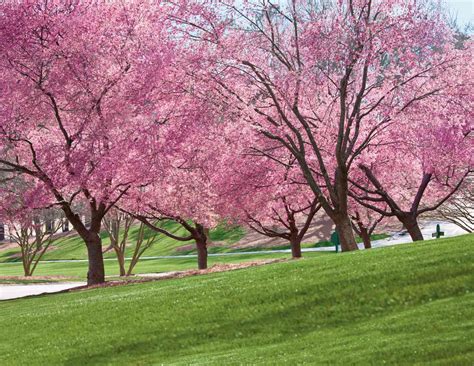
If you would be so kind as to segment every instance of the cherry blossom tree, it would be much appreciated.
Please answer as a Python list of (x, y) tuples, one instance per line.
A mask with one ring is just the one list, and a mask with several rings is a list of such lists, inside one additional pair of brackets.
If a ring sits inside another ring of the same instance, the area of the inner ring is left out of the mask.
[[(432, 104), (427, 105), (416, 100), (406, 110), (405, 116), (391, 133), (391, 138), (386, 144), (368, 148), (358, 161), (358, 166), (365, 177), (357, 184), (357, 175), (353, 175), (352, 183), (362, 194), (352, 196), (360, 203), (384, 216), (394, 216), (404, 225), (414, 241), (423, 239), (417, 220), (420, 215), (436, 210), (455, 194), (474, 167), (474, 146), (472, 142), (472, 113), (473, 107), (472, 82), (464, 77), (464, 66), (459, 64), (445, 70), (444, 74), (438, 77), (437, 88), (433, 90), (432, 81), (426, 80), (417, 89), (432, 89)], [(466, 50), (455, 52), (461, 54), (452, 57), (458, 57), (468, 65), (472, 65), (471, 53)], [(379, 206), (377, 202), (385, 204), (385, 208)], [(415, 129), (412, 121), (416, 121)]]
[[(218, 172), (213, 165), (215, 158), (221, 156), (218, 147), (219, 135), (223, 133), (208, 123), (208, 113), (195, 103), (194, 97), (183, 92), (179, 94), (182, 99), (189, 102), (187, 111), (182, 112), (189, 115), (189, 120), (182, 114), (182, 122), (175, 132), (180, 135), (180, 144), (167, 151), (161, 158), (159, 164), (155, 164), (144, 173), (152, 177), (146, 184), (130, 190), (127, 194), (123, 203), (119, 205), (120, 209), (128, 213), (144, 224), (147, 228), (181, 242), (195, 242), (198, 258), (198, 269), (207, 269), (207, 248), (209, 228), (217, 224), (219, 219), (214, 207), (217, 202), (217, 197), (212, 188), (210, 176)], [(163, 224), (170, 221), (175, 221), (183, 230), (179, 234), (167, 230)], [(192, 105), (197, 106), (193, 111)]]
[(372, 249), (371, 236), (384, 218), (385, 216), (380, 214), (365, 207), (360, 205), (355, 209), (351, 212), (351, 216), (353, 224), (353, 228), (357, 235), (362, 238), (365, 249)]
[[(207, 269), (207, 247), (209, 240), (209, 230), (228, 218), (231, 222), (234, 218), (227, 216), (228, 210), (235, 201), (235, 196), (224, 188), (229, 185), (229, 172), (236, 171), (237, 165), (242, 163), (240, 157), (247, 152), (251, 141), (255, 137), (252, 128), (237, 118), (225, 104), (216, 103), (207, 90), (193, 66), (188, 64), (189, 69), (185, 69), (185, 77), (180, 85), (180, 90), (175, 93), (185, 107), (180, 112), (180, 122), (175, 123), (180, 127), (173, 130), (180, 143), (175, 145), (160, 157), (160, 161), (144, 173), (153, 178), (148, 183), (130, 190), (119, 207), (134, 216), (150, 229), (178, 241), (187, 242), (195, 242), (199, 269)], [(173, 221), (179, 224), (182, 229), (179, 234), (167, 230), (162, 224), (168, 221)], [(246, 165), (245, 169), (253, 169), (253, 165)]]
[[(162, 170), (158, 173), (150, 172), (155, 179), (145, 186), (134, 191), (130, 191), (120, 208), (131, 215), (152, 231), (165, 235), (177, 241), (186, 242), (194, 241), (196, 245), (198, 269), (207, 269), (207, 248), (209, 228), (218, 223), (218, 217), (213, 208), (215, 197), (209, 187), (209, 181), (199, 166), (193, 166), (191, 161), (170, 159), (171, 164), (166, 171)], [(164, 224), (171, 221), (177, 223), (183, 230), (178, 233), (167, 230)]]
[(315, 199), (305, 207), (297, 208), (292, 207), (289, 203), (292, 197), (282, 196), (279, 200), (285, 214), (279, 213), (277, 209), (273, 207), (269, 209), (262, 206), (263, 210), (268, 209), (270, 212), (264, 221), (248, 213), (246, 222), (249, 227), (260, 234), (273, 238), (281, 238), (286, 239), (290, 244), (291, 252), (293, 258), (302, 258), (301, 245), (304, 236), (307, 232), (315, 215), (321, 207)]
[[(386, 183), (382, 183), (381, 179), (388, 177), (380, 171), (387, 168), (380, 167), (380, 170), (374, 166), (370, 167), (363, 165), (361, 167), (366, 174), (369, 180), (372, 184), (372, 189), (363, 189), (362, 195), (353, 195), (359, 203), (384, 217), (396, 217), (404, 226), (410, 235), (413, 241), (424, 240), (418, 222), (418, 218), (423, 214), (437, 209), (453, 195), (458, 190), (468, 172), (463, 175), (452, 178), (449, 174), (442, 177), (437, 176), (430, 172), (425, 172), (419, 170), (421, 177), (421, 182), (415, 182), (416, 173), (412, 175), (404, 174), (398, 174), (399, 182), (392, 176), (397, 173), (389, 172), (390, 176)], [(386, 203), (386, 208), (384, 209), (378, 207), (373, 204), (375, 202), (382, 202)], [(377, 178), (376, 174), (379, 174), (380, 178)]]
[(231, 169), (226, 169), (225, 174), (224, 184), (220, 186), (220, 195), (228, 196), (227, 205), (219, 211), (221, 215), (233, 221), (246, 226), (262, 235), (272, 238), (279, 238), (289, 241), (293, 258), (302, 258), (301, 245), (302, 241), (310, 226), (316, 213), (320, 210), (321, 206), (306, 185), (296, 164), (293, 157), (281, 156), (278, 162), (269, 160), (261, 150), (250, 147), (246, 153), (233, 157), (239, 162), (233, 165)]
[[(0, 67), (2, 74), (0, 85), (0, 169), (10, 174), (22, 174), (34, 178), (37, 192), (52, 204), (57, 204), (86, 244), (89, 260), (88, 285), (104, 282), (104, 269), (100, 236), (101, 222), (104, 216), (132, 185), (139, 184), (143, 177), (138, 172), (146, 171), (145, 165), (151, 164), (148, 147), (159, 139), (166, 140), (164, 133), (155, 133), (163, 121), (168, 119), (172, 97), (163, 91), (169, 91), (162, 75), (170, 76), (174, 48), (162, 19), (165, 13), (160, 3), (137, 3), (55, 2), (39, 0), (34, 2), (9, 2), (2, 5), (0, 28)], [(74, 209), (76, 201), (85, 202), (91, 222), (89, 227)], [(155, 107), (159, 99), (161, 108)]]
[[(190, 7), (181, 6), (175, 16), (178, 29), (184, 29), (196, 39), (196, 45), (203, 68), (209, 70), (208, 81), (215, 90), (215, 98), (232, 106), (233, 110), (275, 145), (268, 155), (281, 154), (278, 148), (287, 150), (294, 156), (307, 183), (328, 215), (336, 225), (344, 251), (357, 249), (350, 221), (348, 197), (351, 172), (362, 153), (371, 146), (384, 144), (391, 139), (390, 131), (397, 128), (409, 108), (415, 104), (426, 109), (435, 102), (433, 96), (441, 89), (446, 89), (446, 79), (439, 77), (451, 67), (468, 69), (462, 56), (455, 52), (452, 41), (453, 36), (441, 12), (428, 1), (407, 1), (343, 0), (335, 2), (297, 1), (277, 2), (259, 0), (247, 2), (225, 1), (208, 6), (204, 3)], [(417, 121), (412, 121), (412, 129), (417, 129)], [(459, 80), (454, 80), (455, 88)]]

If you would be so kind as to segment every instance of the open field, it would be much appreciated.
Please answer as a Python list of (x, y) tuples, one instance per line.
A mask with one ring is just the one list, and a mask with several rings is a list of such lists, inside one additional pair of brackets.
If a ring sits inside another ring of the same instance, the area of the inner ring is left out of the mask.
[(52, 295), (0, 302), (0, 327), (8, 330), (8, 336), (0, 340), (0, 364), (164, 364), (229, 364), (250, 363), (291, 364), (300, 363), (323, 364), (472, 364), (474, 360), (474, 235), (337, 255), (320, 255), (310, 258), (235, 271), (178, 279)]

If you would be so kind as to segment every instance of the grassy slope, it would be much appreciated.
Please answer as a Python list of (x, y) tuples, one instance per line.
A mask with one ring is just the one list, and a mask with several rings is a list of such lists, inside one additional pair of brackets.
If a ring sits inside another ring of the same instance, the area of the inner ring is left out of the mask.
[[(139, 261), (134, 270), (134, 274), (143, 273), (154, 273), (172, 271), (177, 271), (191, 269), (197, 269), (197, 260), (194, 256), (189, 258), (173, 258), (146, 260)], [(88, 266), (87, 262), (51, 263), (45, 262), (41, 262), (34, 273), (35, 276), (55, 276), (59, 275), (76, 277), (77, 280), (85, 280)], [(209, 266), (219, 263), (239, 263), (241, 262), (275, 258), (288, 258), (290, 254), (280, 253), (266, 254), (246, 255), (244, 254), (218, 257), (209, 257), (208, 262)], [(23, 276), (23, 270), (20, 263), (0, 263), (0, 276)], [(119, 273), (117, 261), (105, 261), (105, 268), (106, 276), (117, 276)], [(314, 256), (328, 253), (309, 253), (304, 256)], [(29, 280), (21, 280), (22, 284), (32, 282)], [(0, 284), (4, 282), (4, 280), (0, 280)]]
[(237, 364), (241, 363), (282, 364), (308, 363), (315, 364), (474, 364), (474, 296), (473, 291), (474, 235), (346, 254), (318, 256), (308, 259), (231, 272), (174, 280), (0, 302), (0, 329), (8, 329), (8, 337), (0, 338), (0, 364), (161, 364)]
[[(72, 233), (56, 240), (53, 244), (55, 249), (46, 253), (43, 257), (43, 260), (74, 259), (87, 259), (87, 252), (84, 243), (78, 235)], [(152, 247), (145, 252), (145, 256), (163, 256), (183, 253), (175, 251), (179, 247), (193, 242), (180, 242), (160, 234), (156, 236), (156, 239)], [(211, 231), (211, 240), (223, 242), (227, 244), (231, 244), (242, 238), (244, 234), (243, 230), (239, 227), (227, 227), (221, 225)], [(12, 258), (12, 254), (19, 253), (17, 246), (13, 249), (1, 251), (0, 246), (0, 262), (20, 261), (18, 257)], [(163, 227), (176, 235), (186, 236), (190, 234), (178, 224), (169, 222)], [(131, 228), (129, 235), (129, 243), (135, 243), (138, 233), (138, 226), (136, 225)], [(104, 247), (110, 246), (110, 240), (104, 231), (101, 235)], [(116, 258), (113, 250), (104, 254), (104, 258)], [(133, 253), (133, 247), (128, 247), (126, 256), (131, 257)], [(147, 230), (147, 236), (151, 235), (151, 232)]]
[[(229, 227), (224, 225), (220, 225), (211, 231), (210, 235), (213, 242), (221, 242), (220, 246), (209, 248), (209, 253), (222, 253), (231, 252), (254, 251), (274, 249), (290, 249), (290, 245), (285, 243), (285, 240), (281, 239), (282, 245), (262, 246), (239, 249), (230, 247), (230, 245), (242, 239), (245, 235), (245, 231), (240, 227)], [(42, 260), (87, 259), (87, 252), (85, 246), (82, 240), (78, 235), (73, 233), (58, 239), (52, 244), (56, 249), (48, 252), (43, 256)], [(158, 234), (152, 247), (145, 252), (144, 256), (160, 256), (177, 255), (196, 254), (196, 249), (184, 250), (176, 250), (183, 245), (193, 244), (195, 242), (180, 242), (160, 234)], [(18, 255), (19, 251), (18, 247), (7, 250), (2, 250), (0, 245), (0, 263), (11, 262), (20, 262)], [(171, 222), (165, 224), (164, 228), (177, 235), (188, 235), (186, 231), (180, 225)], [(334, 246), (329, 242), (323, 242), (316, 243), (303, 243), (301, 247), (308, 248), (327, 246)], [(138, 233), (138, 226), (134, 226), (130, 229), (129, 238), (129, 243), (135, 243)], [(101, 235), (104, 248), (111, 244), (108, 237), (104, 231)], [(115, 258), (115, 254), (113, 250), (104, 253), (104, 258)], [(383, 234), (377, 234), (372, 236), (373, 240), (383, 239), (389, 235)], [(129, 246), (127, 249), (126, 257), (131, 257), (133, 253), (133, 246)], [(0, 267), (0, 275), (5, 275), (2, 271)], [(149, 230), (146, 235), (152, 235)], [(358, 242), (362, 242), (360, 238), (357, 238)], [(280, 239), (274, 239), (278, 242)]]
[[(257, 251), (280, 250), (291, 249), (291, 247), (285, 239), (275, 238), (273, 245), (261, 245), (249, 247), (241, 248), (231, 248), (222, 246), (210, 247), (208, 251), (210, 253), (240, 252)], [(300, 247), (304, 248), (332, 247), (335, 245), (329, 241), (320, 241), (315, 243), (311, 242), (302, 243)], [(373, 241), (383, 239), (390, 237), (390, 235), (386, 234), (375, 234), (370, 236)], [(180, 249), (179, 254), (192, 254), (197, 251), (194, 249), (189, 251), (181, 250)], [(360, 237), (356, 237), (356, 242), (361, 243), (363, 241)]]

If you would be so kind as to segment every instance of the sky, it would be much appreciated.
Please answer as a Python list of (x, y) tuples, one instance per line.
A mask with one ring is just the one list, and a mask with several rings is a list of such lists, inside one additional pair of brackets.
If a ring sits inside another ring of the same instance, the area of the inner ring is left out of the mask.
[(470, 22), (474, 24), (474, 0), (445, 0), (454, 15), (457, 15), (457, 19), (460, 26), (464, 26), (466, 24)]

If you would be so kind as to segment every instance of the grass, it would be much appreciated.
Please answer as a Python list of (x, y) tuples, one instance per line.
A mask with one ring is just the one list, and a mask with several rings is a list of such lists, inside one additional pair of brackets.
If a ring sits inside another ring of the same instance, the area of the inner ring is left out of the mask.
[[(223, 223), (210, 231), (210, 241), (221, 244), (217, 246), (211, 246), (208, 251), (210, 254), (227, 253), (234, 253), (250, 251), (277, 250), (290, 249), (290, 246), (282, 239), (282, 244), (278, 245), (266, 246), (262, 245), (253, 247), (239, 248), (234, 248), (230, 245), (240, 240), (245, 236), (245, 232), (242, 227), (229, 225)], [(42, 260), (66, 260), (87, 259), (87, 253), (83, 240), (74, 232), (69, 233), (71, 234), (60, 237), (53, 242), (54, 250), (49, 251), (43, 256)], [(145, 252), (144, 256), (162, 256), (177, 255), (196, 254), (196, 248), (177, 250), (184, 245), (193, 245), (194, 241), (186, 242), (180, 242), (160, 234), (158, 234), (152, 247)], [(20, 261), (19, 254), (20, 251), (18, 247), (7, 250), (1, 250), (0, 244), (0, 263)], [(189, 234), (179, 224), (172, 222), (166, 222), (163, 227), (176, 235), (185, 236)], [(302, 248), (312, 248), (332, 246), (334, 245), (328, 241), (321, 241), (317, 243), (303, 243)], [(136, 240), (138, 233), (138, 226), (136, 225), (130, 229), (129, 238), (129, 242), (133, 244)], [(110, 245), (110, 241), (106, 233), (102, 231), (101, 236), (103, 245), (105, 249)], [(390, 236), (386, 234), (376, 234), (372, 236), (372, 240), (378, 240)], [(116, 258), (112, 249), (104, 254), (104, 258)], [(133, 254), (133, 246), (128, 246), (126, 252), (126, 256), (130, 258)], [(146, 228), (146, 237), (153, 235), (151, 231)], [(356, 242), (362, 242), (362, 238), (356, 238)]]
[[(197, 259), (194, 257), (186, 258), (173, 258), (153, 259), (149, 260), (143, 259), (138, 262), (134, 270), (134, 274), (141, 273), (151, 273), (197, 269)], [(67, 276), (74, 280), (85, 280), (87, 272), (87, 261), (81, 261), (79, 262), (40, 262), (34, 274), (36, 276)], [(288, 258), (290, 254), (284, 253), (274, 253), (270, 254), (238, 254), (230, 256), (208, 257), (208, 266), (219, 263), (237, 263), (262, 259), (281, 258)], [(23, 269), (21, 263), (14, 263), (0, 263), (0, 276), (23, 276)], [(115, 276), (119, 274), (118, 263), (114, 260), (109, 261), (105, 261), (105, 271), (107, 276)], [(17, 280), (18, 283), (27, 283), (32, 281), (26, 280)], [(320, 255), (326, 253), (308, 253), (309, 256)]]
[[(69, 235), (63, 236), (57, 239), (53, 242), (54, 250), (46, 252), (42, 260), (56, 260), (87, 259), (87, 252), (83, 241), (76, 233), (72, 231)], [(156, 236), (156, 239), (152, 247), (145, 252), (144, 256), (165, 256), (169, 255), (184, 254), (180, 251), (176, 251), (178, 247), (189, 244), (193, 244), (195, 242), (180, 242), (160, 234)], [(224, 224), (220, 224), (210, 232), (210, 237), (212, 241), (218, 241), (230, 245), (241, 239), (245, 234), (243, 229), (238, 226), (229, 226)], [(18, 255), (20, 251), (18, 247), (11, 249), (2, 251), (0, 246), (0, 263), (5, 262), (20, 262)], [(186, 236), (190, 234), (179, 224), (172, 222), (166, 222), (162, 227), (176, 235)], [(138, 224), (131, 227), (129, 234), (129, 243), (135, 243), (138, 235)], [(101, 236), (104, 249), (110, 245), (110, 241), (106, 233), (102, 231)], [(104, 253), (104, 258), (116, 258), (113, 250)], [(131, 257), (133, 253), (133, 246), (127, 248), (126, 256)], [(146, 238), (153, 234), (150, 230), (146, 229)]]
[[(269, 246), (261, 245), (252, 247), (238, 248), (232, 248), (220, 246), (210, 247), (208, 251), (210, 253), (225, 253), (231, 252), (236, 253), (240, 252), (257, 251), (280, 250), (287, 250), (292, 248), (289, 244), (283, 244), (281, 245), (273, 245)], [(320, 241), (315, 243), (313, 242), (302, 243), (300, 247), (304, 248), (334, 247), (334, 244), (329, 241)], [(372, 241), (383, 239), (390, 237), (390, 235), (382, 233), (383, 234), (376, 234), (370, 236)], [(179, 254), (192, 254), (197, 253), (195, 249), (187, 251), (181, 250)], [(356, 237), (356, 242), (360, 243), (363, 241), (361, 237)], [(286, 240), (280, 239), (284, 242)]]
[(102, 365), (197, 364), (361, 364), (381, 364), (472, 365), (474, 361), (474, 256), (474, 235), (358, 252), (326, 255), (230, 272), (171, 280), (14, 300), (0, 303), (0, 329), (8, 329), (8, 336), (0, 339), (0, 364), (11, 365), (98, 364)]
[[(87, 272), (87, 255), (84, 243), (75, 233), (58, 239), (53, 243), (55, 250), (45, 254), (34, 273), (35, 276), (56, 276), (60, 275), (71, 277), (67, 280), (85, 280)], [(287, 258), (288, 254), (283, 253), (261, 254), (239, 254), (240, 250), (232, 248), (229, 245), (241, 239), (245, 233), (241, 227), (221, 224), (210, 232), (211, 241), (228, 244), (224, 247), (216, 247), (221, 250), (214, 251), (210, 248), (209, 253), (227, 253), (234, 252), (235, 255), (216, 258), (211, 256), (208, 261), (210, 266), (217, 263), (235, 263), (259, 259), (282, 258)], [(191, 269), (197, 269), (197, 260), (193, 257), (188, 258), (170, 258), (150, 259), (142, 258), (134, 269), (134, 273), (146, 273), (175, 271)], [(177, 250), (183, 243), (158, 234), (154, 245), (145, 252), (144, 257), (195, 254), (196, 250)], [(11, 255), (18, 252), (18, 248), (0, 252), (0, 276), (23, 276), (23, 269), (19, 258)], [(120, 274), (114, 251), (104, 252), (106, 276), (115, 276)], [(164, 228), (178, 235), (186, 235), (185, 230), (174, 222), (166, 222)], [(130, 228), (129, 239), (133, 243), (138, 233), (138, 225)], [(57, 263), (47, 261), (56, 260), (70, 260), (85, 260), (81, 262)], [(109, 246), (109, 239), (104, 232), (102, 238), (104, 247)], [(34, 283), (35, 280), (19, 279), (15, 283)], [(132, 248), (128, 248), (127, 256), (132, 257)], [(145, 235), (153, 235), (149, 230)], [(1, 280), (3, 284), (8, 280)], [(189, 242), (183, 244), (193, 244)]]

